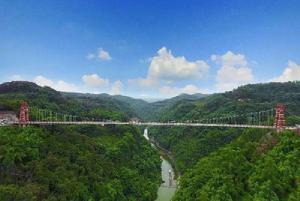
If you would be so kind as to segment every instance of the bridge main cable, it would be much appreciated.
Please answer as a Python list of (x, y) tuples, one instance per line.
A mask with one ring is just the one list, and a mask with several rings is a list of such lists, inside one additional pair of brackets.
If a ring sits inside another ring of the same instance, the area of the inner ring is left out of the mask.
[[(79, 125), (130, 125), (153, 126), (180, 126), (203, 127), (221, 127), (244, 128), (258, 128), (273, 129), (282, 130), (285, 128), (284, 111), (285, 108), (283, 104), (277, 104), (276, 109), (272, 109), (261, 111), (242, 114), (235, 114), (231, 115), (214, 117), (209, 119), (193, 120), (188, 120), (184, 122), (139, 122), (131, 121), (125, 122), (106, 120), (101, 120), (75, 116), (73, 115), (56, 113), (49, 110), (36, 108), (37, 107), (30, 107), (26, 102), (22, 102), (20, 109), (20, 117), (19, 124), (22, 125), (32, 124), (35, 125), (54, 125), (58, 124), (63, 125), (72, 125), (70, 124)], [(286, 127), (286, 129), (294, 129), (294, 127)], [(29, 119), (29, 112), (30, 116), (31, 119)], [(274, 118), (274, 113), (276, 114)]]

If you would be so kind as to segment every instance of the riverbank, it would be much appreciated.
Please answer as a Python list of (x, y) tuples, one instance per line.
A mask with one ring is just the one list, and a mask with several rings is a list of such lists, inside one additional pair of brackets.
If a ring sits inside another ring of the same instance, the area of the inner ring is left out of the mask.
[(154, 148), (158, 150), (161, 157), (162, 162), (161, 165), (161, 174), (162, 182), (157, 192), (157, 199), (154, 201), (171, 201), (173, 197), (174, 196), (178, 185), (177, 184), (177, 180), (175, 179), (179, 178), (179, 173), (175, 168), (175, 162), (173, 157), (171, 153), (167, 150), (159, 146), (155, 141), (155, 140), (149, 138), (147, 129), (145, 129), (144, 132), (144, 136), (151, 144)]
[(180, 172), (177, 167), (176, 164), (174, 157), (170, 151), (160, 146), (153, 138), (149, 138), (149, 141), (156, 147), (160, 154), (160, 155), (164, 157), (164, 159), (168, 161), (171, 165), (174, 170), (175, 176), (174, 174), (174, 179), (180, 178), (181, 175)]
[(160, 186), (157, 192), (157, 197), (155, 201), (171, 201), (175, 194), (177, 188), (176, 181), (175, 179), (174, 181), (174, 171), (170, 163), (162, 157), (161, 156), (162, 161), (161, 166), (161, 171), (162, 179), (163, 183)]

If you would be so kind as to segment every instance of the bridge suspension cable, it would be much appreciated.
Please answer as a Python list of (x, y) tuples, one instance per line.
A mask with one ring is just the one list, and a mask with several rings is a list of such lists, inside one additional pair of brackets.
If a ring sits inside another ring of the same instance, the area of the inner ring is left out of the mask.
[(274, 121), (274, 117), (275, 109), (274, 108), (270, 109), (256, 112), (251, 112), (242, 114), (224, 115), (220, 115), (217, 117), (207, 118), (198, 120), (194, 120), (190, 121), (188, 120), (185, 122), (190, 122), (212, 124), (242, 124), (255, 125), (259, 125), (272, 126)]
[(133, 121), (124, 122), (108, 120), (100, 120), (96, 118), (92, 117), (85, 117), (67, 114), (60, 113), (45, 109), (41, 109), (36, 107), (29, 107), (26, 102), (22, 102), (20, 109), (20, 117), (19, 124), (23, 125), (30, 124), (41, 124), (45, 125), (50, 124), (97, 124), (104, 125), (108, 124), (133, 125), (143, 125), (166, 126), (207, 126), (230, 127), (239, 127), (246, 128), (244, 127), (269, 128), (275, 128), (278, 130), (283, 130), (285, 127), (285, 115), (284, 117), (285, 108), (283, 104), (277, 104), (276, 108), (258, 111), (239, 114), (225, 115), (221, 114), (216, 117), (201, 119), (188, 120), (179, 122), (172, 121), (160, 122), (131, 122)]

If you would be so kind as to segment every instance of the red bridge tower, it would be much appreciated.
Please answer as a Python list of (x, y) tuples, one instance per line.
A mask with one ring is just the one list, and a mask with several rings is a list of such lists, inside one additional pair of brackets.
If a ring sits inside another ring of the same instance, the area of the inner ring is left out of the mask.
[(277, 104), (276, 109), (275, 121), (274, 125), (277, 129), (277, 131), (282, 131), (284, 129), (285, 125), (285, 118), (284, 114), (285, 108), (284, 104)]
[(20, 108), (19, 123), (20, 125), (24, 125), (28, 124), (29, 120), (29, 107), (27, 102), (23, 101), (21, 104)]

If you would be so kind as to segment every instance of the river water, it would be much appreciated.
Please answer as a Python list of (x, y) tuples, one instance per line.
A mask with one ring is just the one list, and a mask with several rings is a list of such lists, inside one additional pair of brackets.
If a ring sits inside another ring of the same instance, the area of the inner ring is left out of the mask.
[[(176, 180), (174, 180), (174, 171), (170, 163), (165, 159), (161, 156), (162, 161), (161, 166), (161, 174), (163, 182), (159, 188), (157, 194), (158, 195), (156, 201), (170, 201), (174, 195), (176, 190)], [(144, 131), (144, 136), (149, 142), (148, 132), (147, 127)], [(151, 144), (154, 148), (156, 146), (152, 144)]]

